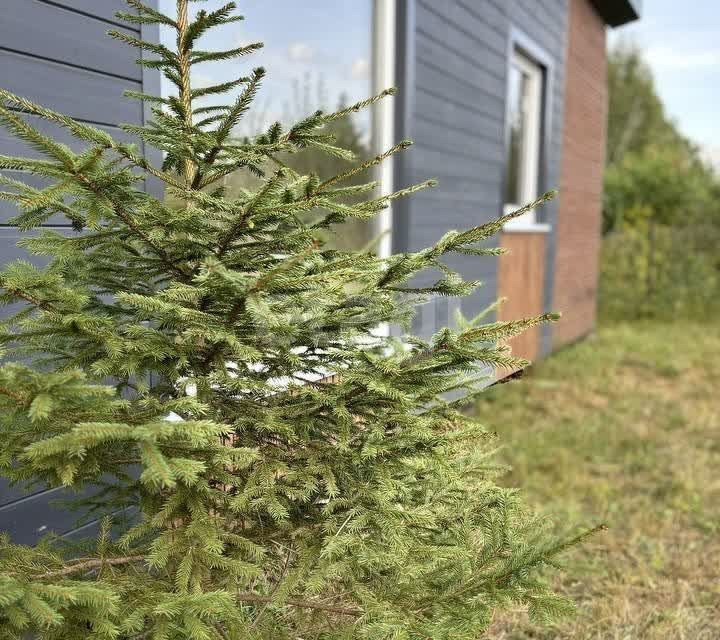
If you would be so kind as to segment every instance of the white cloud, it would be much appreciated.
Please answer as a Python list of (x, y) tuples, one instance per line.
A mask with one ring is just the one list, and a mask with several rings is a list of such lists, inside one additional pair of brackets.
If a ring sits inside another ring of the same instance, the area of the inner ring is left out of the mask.
[(367, 75), (369, 71), (369, 61), (365, 58), (357, 58), (353, 63), (351, 68), (351, 72), (352, 76), (356, 78), (363, 77)]
[(288, 48), (288, 57), (291, 62), (310, 62), (316, 57), (316, 50), (308, 44), (303, 42), (292, 43)]
[(675, 70), (679, 71), (682, 70), (687, 71), (720, 65), (720, 49), (715, 49), (695, 51), (684, 51), (665, 46), (658, 46), (647, 49), (646, 58), (652, 67), (656, 69)]
[(193, 88), (206, 88), (215, 84), (217, 84), (222, 81), (218, 79), (206, 74), (200, 73), (195, 73), (192, 77), (192, 82)]
[(700, 149), (703, 158), (707, 163), (711, 165), (717, 174), (720, 175), (720, 146), (707, 146)]

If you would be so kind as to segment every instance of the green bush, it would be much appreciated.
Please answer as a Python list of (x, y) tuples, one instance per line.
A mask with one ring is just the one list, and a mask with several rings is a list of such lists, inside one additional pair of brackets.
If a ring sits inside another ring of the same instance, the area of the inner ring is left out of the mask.
[(643, 211), (630, 211), (636, 222), (634, 226), (627, 225), (605, 237), (602, 251), (600, 285), (600, 317), (606, 321), (646, 318), (670, 319), (680, 317), (706, 317), (718, 311), (720, 295), (720, 259), (716, 250), (720, 239), (720, 227), (712, 224), (700, 224), (676, 227), (643, 221)]
[(620, 230), (627, 225), (632, 226), (641, 225), (649, 220), (665, 225), (681, 226), (712, 221), (720, 225), (720, 208), (717, 197), (720, 189), (717, 178), (699, 159), (696, 154), (681, 146), (658, 147), (653, 145), (642, 151), (625, 154), (621, 160), (608, 166), (605, 172), (603, 226), (605, 233)]

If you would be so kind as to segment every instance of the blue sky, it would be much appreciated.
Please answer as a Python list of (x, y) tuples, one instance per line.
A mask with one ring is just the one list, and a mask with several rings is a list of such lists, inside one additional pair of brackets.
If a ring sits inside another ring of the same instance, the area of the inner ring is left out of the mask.
[[(329, 109), (337, 105), (341, 93), (345, 93), (349, 102), (364, 99), (370, 95), (371, 0), (241, 0), (239, 13), (245, 16), (245, 21), (216, 28), (212, 32), (211, 41), (200, 42), (200, 47), (215, 50), (235, 47), (257, 41), (265, 42), (265, 49), (237, 61), (202, 65), (197, 68), (193, 80), (195, 86), (226, 81), (247, 74), (253, 66), (266, 67), (267, 75), (256, 102), (252, 117), (244, 124), (249, 132), (276, 120), (295, 121), (317, 108)], [(191, 5), (195, 9), (213, 10), (226, 3), (221, 0), (211, 0)], [(175, 0), (161, 0), (161, 8), (171, 16), (175, 13)], [(367, 131), (368, 121), (358, 121), (361, 127)], [(164, 41), (171, 36), (163, 32)], [(222, 103), (228, 102), (227, 98), (221, 98)]]
[(720, 55), (720, 0), (643, 0), (643, 16), (640, 21), (612, 31), (610, 35), (611, 44), (619, 38), (632, 38), (642, 46), (655, 76), (657, 87), (669, 114), (675, 119), (683, 133), (706, 148), (716, 159), (720, 160)]

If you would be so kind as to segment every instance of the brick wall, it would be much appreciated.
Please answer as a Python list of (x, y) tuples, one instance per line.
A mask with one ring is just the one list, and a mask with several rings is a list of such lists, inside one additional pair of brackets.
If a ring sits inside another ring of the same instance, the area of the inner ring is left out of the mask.
[(597, 297), (598, 263), (600, 244), (602, 181), (605, 153), (607, 106), (606, 54), (605, 24), (588, 0), (570, 0), (566, 65), (563, 145), (559, 204), (556, 234), (556, 257), (554, 277), (553, 308), (563, 313), (563, 319), (553, 327), (553, 346), (558, 347), (578, 339), (592, 331), (595, 325)]

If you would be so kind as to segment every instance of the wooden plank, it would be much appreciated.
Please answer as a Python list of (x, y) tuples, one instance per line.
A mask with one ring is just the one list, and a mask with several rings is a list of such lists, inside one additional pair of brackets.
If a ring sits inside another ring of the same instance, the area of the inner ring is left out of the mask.
[[(498, 148), (504, 155), (503, 132), (502, 123), (497, 120), (485, 118), (475, 118), (471, 121), (466, 123), (462, 121), (444, 121), (441, 113), (433, 113), (419, 110), (413, 113), (415, 120), (415, 140), (438, 138), (436, 131), (440, 130), (446, 133), (448, 141), (452, 140), (453, 146), (455, 142), (466, 147), (470, 144), (476, 146), (484, 142), (489, 144), (491, 148)], [(430, 95), (429, 100), (435, 99)]]
[[(464, 127), (473, 126), (481, 126), (482, 119), (487, 119), (500, 123), (504, 128), (504, 101), (501, 105), (496, 102), (489, 104), (476, 101), (477, 96), (470, 102), (465, 102), (452, 94), (444, 93), (441, 87), (436, 89), (430, 85), (417, 85), (416, 96), (412, 117), (419, 113), (427, 113), (434, 117), (442, 116), (445, 121)], [(437, 108), (429, 107), (433, 103), (437, 104)]]
[[(141, 515), (139, 508), (135, 505), (130, 505), (123, 509), (116, 511), (111, 514), (112, 520), (112, 535), (116, 538), (123, 534), (129, 527), (135, 525), (140, 521)], [(84, 525), (69, 531), (63, 534), (63, 539), (73, 542), (78, 542), (90, 539), (97, 539), (100, 532), (101, 519), (96, 519)]]
[[(87, 143), (74, 137), (69, 131), (61, 126), (35, 116), (21, 114), (26, 121), (39, 131), (56, 141), (66, 145), (74, 151), (79, 152), (89, 147)], [(45, 157), (42, 153), (0, 126), (0, 153), (4, 155), (38, 158)], [(131, 143), (138, 143), (137, 139), (119, 128), (105, 125), (94, 125), (110, 134), (115, 139), (120, 142)]]
[[(413, 140), (420, 147), (424, 145), (439, 151), (443, 150), (460, 158), (504, 163), (506, 154), (500, 133), (500, 127), (494, 122), (490, 122), (486, 129), (481, 122), (477, 122), (473, 128), (471, 123), (465, 126), (446, 126), (441, 119), (431, 115), (427, 117), (419, 113), (416, 118)], [(411, 153), (419, 153), (417, 150)]]
[[(72, 489), (59, 487), (20, 497), (11, 503), (0, 506), (0, 516), (1, 530), (9, 535), (13, 542), (25, 544), (36, 544), (42, 537), (52, 533), (59, 535), (72, 533), (96, 521), (97, 513), (91, 513), (86, 505), (69, 508), (77, 499), (91, 497), (102, 490), (101, 485), (88, 485), (79, 493)], [(104, 478), (104, 482), (111, 482), (111, 478)]]
[(435, 37), (434, 34), (418, 30), (418, 39), (416, 48), (418, 57), (427, 60), (435, 61), (446, 69), (448, 73), (461, 78), (465, 78), (474, 85), (480, 86), (484, 91), (498, 95), (504, 95), (506, 85), (504, 67), (497, 64), (490, 65), (486, 59), (481, 63), (472, 52), (466, 52), (450, 43), (445, 42)]
[[(87, 147), (86, 143), (75, 138), (64, 128), (36, 117), (23, 114), (23, 118), (43, 133), (66, 145), (75, 151), (81, 151)], [(0, 153), (13, 156), (40, 158), (44, 157), (42, 153), (15, 137), (6, 130), (0, 127)], [(4, 171), (5, 176), (24, 182), (34, 188), (43, 188), (50, 185), (53, 181), (22, 172)], [(0, 225), (7, 225), (10, 219), (19, 213), (13, 201), (0, 200)], [(100, 128), (106, 131), (119, 141), (126, 142), (137, 142), (137, 140), (120, 129), (115, 127), (100, 126)], [(69, 222), (64, 216), (56, 215), (51, 218), (47, 224), (52, 225), (68, 226)], [(10, 187), (0, 186), (4, 190), (13, 191)], [(2, 260), (2, 250), (0, 246), (0, 263)]]
[(477, 154), (472, 157), (467, 155), (442, 148), (437, 148), (432, 144), (428, 144), (423, 141), (417, 143), (414, 152), (417, 156), (414, 170), (421, 172), (426, 171), (431, 176), (441, 175), (459, 177), (467, 177), (473, 179), (481, 178), (485, 180), (497, 180), (504, 163), (504, 157), (497, 153), (491, 153), (489, 146), (487, 155)]
[[(18, 240), (26, 235), (13, 227), (0, 227), (0, 262), (2, 265), (15, 260), (21, 259), (38, 264), (47, 264), (47, 259), (40, 259), (40, 257), (30, 256), (25, 249), (20, 248), (16, 246)], [(0, 307), (0, 315), (7, 315), (9, 307)]]
[(416, 60), (416, 79), (418, 88), (423, 87), (431, 87), (434, 93), (446, 96), (458, 104), (465, 105), (483, 112), (504, 113), (505, 100), (503, 95), (486, 89), (461, 76), (454, 76), (441, 66), (434, 62), (418, 56)]
[(106, 22), (35, 0), (3, 0), (3, 17), (0, 23), (0, 47), (27, 54), (127, 78), (139, 82), (141, 78), (141, 68), (134, 62), (139, 56), (135, 49), (109, 37), (106, 33), (110, 25)]
[(489, 64), (491, 70), (496, 70), (497, 56), (504, 57), (506, 48), (506, 35), (502, 32), (497, 30), (484, 19), (480, 19), (453, 0), (433, 0), (429, 2), (422, 0), (417, 0), (417, 24), (426, 31), (432, 33), (438, 38), (453, 43), (469, 55), (473, 53), (485, 53), (486, 59), (478, 57), (478, 65)]
[(508, 23), (507, 10), (508, 9), (506, 0), (456, 0), (458, 5), (462, 7), (467, 12), (475, 16), (483, 21), (490, 27), (501, 33), (507, 32)]
[[(539, 233), (506, 232), (501, 235), (501, 246), (507, 249), (509, 253), (499, 258), (498, 289), (499, 296), (508, 298), (498, 313), (500, 320), (513, 320), (542, 314), (544, 309), (544, 288), (546, 233)], [(540, 327), (534, 327), (509, 341), (514, 355), (532, 360), (540, 356)], [(503, 375), (509, 372), (498, 372)]]
[(141, 86), (140, 82), (134, 82), (46, 61), (7, 51), (0, 51), (0, 67), (6, 70), (2, 83), (7, 90), (30, 99), (42, 105), (79, 119), (111, 125), (122, 122), (138, 123), (142, 121), (142, 107), (139, 101), (126, 98), (122, 95), (124, 89), (140, 90)]
[[(6, 176), (20, 181), (34, 188), (39, 189), (46, 188), (54, 182), (46, 178), (19, 172), (3, 172)], [(9, 220), (20, 213), (14, 202), (7, 200), (0, 200), (0, 225), (4, 226), (10, 224)], [(69, 226), (70, 223), (63, 215), (55, 214), (47, 221), (47, 225), (52, 226)], [(4, 261), (5, 253), (4, 245), (0, 247), (0, 261)], [(12, 187), (2, 185), (1, 189), (8, 191), (15, 192), (16, 190)], [(0, 491), (0, 504), (2, 500)]]
[(36, 493), (41, 493), (42, 489), (26, 490), (18, 486), (11, 486), (10, 481), (3, 477), (0, 477), (0, 508), (10, 503)]
[[(50, 186), (53, 182), (42, 177), (20, 172), (12, 172), (8, 171), (3, 173), (36, 189), (41, 189)], [(0, 200), (0, 227), (11, 225), (10, 220), (19, 214), (19, 210), (13, 201), (6, 200)], [(56, 213), (47, 220), (42, 226), (45, 227), (70, 227), (71, 223), (64, 214)], [(9, 191), (15, 191), (14, 187), (2, 185), (0, 188)], [(137, 186), (138, 190), (143, 190), (144, 182), (138, 182)], [(2, 247), (0, 247), (0, 265), (2, 264), (3, 256)]]
[[(126, 25), (127, 24), (119, 20), (114, 14), (118, 11), (130, 11), (128, 5), (122, 0), (41, 0), (47, 4), (59, 5), (71, 10), (84, 13), (101, 19), (109, 22)], [(146, 0), (147, 5), (157, 8), (157, 0)]]

